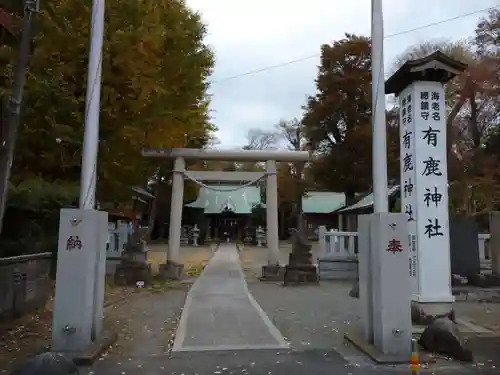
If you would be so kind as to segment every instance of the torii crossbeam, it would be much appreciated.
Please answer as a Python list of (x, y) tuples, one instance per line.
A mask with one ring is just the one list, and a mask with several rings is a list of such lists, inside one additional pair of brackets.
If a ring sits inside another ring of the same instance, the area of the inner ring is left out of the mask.
[(208, 150), (183, 148), (172, 148), (170, 149), (143, 149), (142, 154), (145, 158), (174, 159), (174, 165), (172, 183), (172, 192), (169, 231), (169, 243), (167, 257), (167, 264), (160, 267), (162, 273), (165, 277), (177, 279), (181, 277), (183, 272), (183, 266), (180, 256), (180, 241), (182, 218), (184, 181), (184, 177), (201, 179), (208, 176), (212, 180), (229, 181), (239, 180), (251, 181), (260, 177), (252, 172), (245, 173), (241, 172), (213, 171), (186, 171), (185, 160), (209, 160), (241, 162), (246, 161), (265, 162), (267, 170), (259, 175), (265, 176), (267, 185), (266, 194), (267, 244), (269, 251), (268, 264), (263, 267), (263, 276), (271, 270), (272, 274), (279, 271), (278, 203), (276, 162), (307, 162), (312, 154), (306, 151), (243, 150), (218, 150), (212, 149)]

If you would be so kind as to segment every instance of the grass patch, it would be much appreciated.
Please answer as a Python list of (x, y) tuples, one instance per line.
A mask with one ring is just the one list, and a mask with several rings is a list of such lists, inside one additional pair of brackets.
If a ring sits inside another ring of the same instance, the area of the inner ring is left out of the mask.
[(202, 263), (198, 263), (188, 264), (186, 267), (184, 272), (186, 276), (192, 277), (196, 277), (200, 276), (204, 269), (207, 263), (205, 262), (200, 262)]

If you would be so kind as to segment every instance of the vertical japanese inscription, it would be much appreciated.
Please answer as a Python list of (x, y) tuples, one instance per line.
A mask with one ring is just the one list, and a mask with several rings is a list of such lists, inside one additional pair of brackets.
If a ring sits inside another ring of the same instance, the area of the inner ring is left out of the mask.
[(418, 135), (415, 139), (418, 154), (415, 158), (416, 174), (418, 189), (417, 203), (418, 207), (418, 232), (424, 245), (425, 241), (436, 241), (436, 239), (445, 237), (445, 232), (448, 228), (446, 151), (446, 127), (443, 110), (444, 106), (444, 91), (441, 84), (430, 82), (418, 82), (417, 87), (417, 95), (419, 99), (419, 118), (414, 130)]
[(416, 179), (417, 167), (415, 163), (415, 138), (417, 135), (415, 131), (415, 116), (417, 112), (415, 110), (415, 99), (412, 87), (403, 90), (399, 96), (400, 118), (400, 162), (401, 184), (401, 211), (407, 214), (409, 222), (415, 222), (416, 214), (416, 199), (414, 185)]

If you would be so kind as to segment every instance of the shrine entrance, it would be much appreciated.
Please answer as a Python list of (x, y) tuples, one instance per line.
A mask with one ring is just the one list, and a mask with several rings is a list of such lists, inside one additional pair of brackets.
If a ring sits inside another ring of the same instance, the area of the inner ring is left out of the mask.
[(239, 226), (241, 219), (237, 218), (234, 213), (222, 213), (221, 217), (216, 220), (215, 224), (215, 228), (218, 233), (218, 237), (221, 241), (230, 242), (236, 242), (240, 231)]
[[(172, 180), (172, 191), (167, 260), (167, 264), (162, 267), (167, 273), (166, 277), (179, 278), (182, 274), (183, 265), (180, 256), (180, 245), (181, 223), (183, 207), (184, 179), (186, 178), (196, 183), (200, 186), (213, 190), (218, 189), (205, 185), (202, 181), (239, 181), (245, 184), (235, 187), (234, 191), (253, 184), (265, 178), (266, 184), (266, 219), (267, 227), (268, 265), (274, 268), (279, 265), (278, 208), (278, 201), (276, 167), (276, 162), (307, 162), (310, 158), (310, 153), (306, 151), (274, 151), (240, 150), (231, 151), (191, 149), (180, 148), (182, 149), (144, 149), (141, 154), (145, 157), (174, 160), (174, 166)], [(266, 172), (220, 171), (190, 171), (186, 170), (185, 160), (205, 160), (243, 162), (265, 162)], [(226, 234), (226, 239), (233, 240), (237, 232), (237, 219), (229, 216), (231, 212), (226, 212), (227, 216), (222, 216), (220, 224)]]

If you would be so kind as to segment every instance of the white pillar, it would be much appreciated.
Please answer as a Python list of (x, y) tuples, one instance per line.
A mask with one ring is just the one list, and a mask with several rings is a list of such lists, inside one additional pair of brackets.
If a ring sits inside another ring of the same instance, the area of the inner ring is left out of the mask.
[(384, 64), (383, 59), (383, 46), (384, 32), (383, 23), (382, 0), (372, 0), (372, 24), (371, 28), (372, 44), (372, 102), (373, 156), (373, 184), (374, 206), (374, 212), (388, 212), (387, 178), (387, 150), (386, 137), (385, 94)]
[(446, 313), (454, 299), (451, 292), (451, 276), (450, 253), (448, 197), (447, 155), (446, 146), (446, 107), (444, 86), (441, 82), (415, 81), (399, 93), (400, 123), (401, 175), (401, 211), (407, 214), (409, 232), (416, 235), (416, 260), (418, 272), (415, 276), (418, 280), (418, 291), (412, 298), (417, 302), (427, 305), (422, 307), (430, 314)]
[[(408, 361), (411, 356), (412, 327), (410, 306), (411, 300), (411, 290), (408, 263), (409, 255), (408, 229), (406, 215), (401, 213), (376, 213), (370, 216), (370, 235), (371, 249), (370, 253), (371, 267), (371, 278), (373, 302), (373, 342), (376, 348), (385, 355), (389, 356), (395, 360)], [(366, 231), (366, 223), (362, 217), (361, 223)], [(360, 284), (360, 298), (362, 290)]]
[(176, 158), (174, 162), (174, 167), (172, 181), (172, 192), (171, 205), (169, 229), (169, 243), (167, 257), (167, 263), (174, 263), (179, 264), (181, 263), (180, 256), (180, 242), (182, 219), (183, 202), (184, 180), (185, 162), (183, 158)]
[(278, 224), (278, 200), (276, 166), (276, 160), (268, 160), (266, 163), (266, 206), (267, 228), (267, 244), (269, 251), (269, 255), (268, 264), (274, 265), (279, 263), (279, 247)]
[[(63, 352), (78, 352), (86, 350), (94, 338), (100, 334), (102, 318), (102, 306), (95, 304), (101, 304), (104, 296), (103, 268), (105, 248), (97, 250), (99, 246), (105, 246), (104, 234), (96, 236), (95, 234), (106, 231), (107, 213), (98, 211), (83, 209), (62, 209), (60, 215), (57, 269), (57, 273), (52, 332), (52, 350)], [(98, 226), (104, 226), (104, 230)]]
[(86, 100), (85, 123), (82, 162), (81, 180), (79, 206), (83, 209), (94, 209), (95, 205), (96, 178), (97, 168), (97, 159), (99, 139), (99, 126), (100, 104), (102, 51), (104, 28), (104, 19), (105, 11), (104, 0), (93, 0), (91, 24), (92, 28), (90, 35), (90, 48), (88, 66)]
[(360, 215), (358, 218), (358, 266), (359, 291), (360, 315), (362, 326), (362, 331), (363, 339), (368, 343), (373, 344), (373, 302), (372, 273), (371, 236), (371, 221), (372, 215)]
[(321, 256), (324, 256), (326, 253), (326, 236), (327, 230), (326, 226), (319, 226), (318, 229), (318, 237), (320, 248), (320, 252)]

